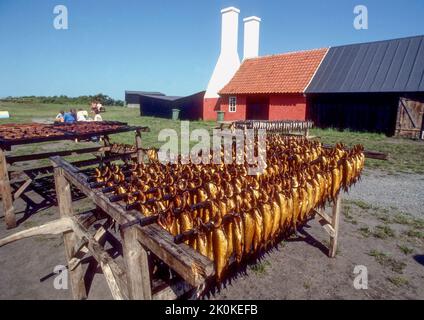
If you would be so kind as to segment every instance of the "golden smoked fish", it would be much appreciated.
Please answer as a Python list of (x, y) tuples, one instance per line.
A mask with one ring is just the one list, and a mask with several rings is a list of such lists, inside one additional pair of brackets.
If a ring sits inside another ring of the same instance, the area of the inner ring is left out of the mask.
[(215, 228), (213, 232), (213, 253), (217, 280), (219, 281), (223, 278), (223, 274), (228, 260), (228, 242), (223, 228), (220, 226)]
[(234, 230), (234, 226), (233, 228), (234, 222), (231, 220), (224, 224), (224, 227), (225, 233), (227, 240), (228, 244), (227, 245), (228, 255), (229, 257), (233, 254), (234, 250), (234, 238), (233, 234)]
[(253, 241), (255, 230), (255, 222), (251, 212), (245, 212), (242, 217), (243, 221), (244, 237), (244, 252), (247, 254), (251, 252)]
[(272, 203), (273, 225), (272, 223), (271, 237), (273, 238), (277, 236), (277, 231), (279, 230), (281, 218), (281, 210), (277, 201), (273, 200)]
[(243, 252), (244, 248), (243, 244), (244, 242), (244, 234), (242, 220), (239, 216), (234, 218), (233, 229), (233, 247), (235, 255), (237, 262), (240, 262), (243, 256)]
[(279, 193), (278, 195), (280, 210), (280, 229), (283, 230), (285, 229), (285, 226), (288, 219), (288, 215), (287, 200), (283, 193)]
[(263, 228), (263, 220), (261, 212), (257, 209), (255, 208), (253, 211), (253, 215), (255, 226), (255, 230), (253, 240), (253, 250), (256, 251), (262, 246), (263, 240), (263, 233), (264, 235)]
[(203, 232), (198, 232), (196, 239), (197, 240), (196, 245), (197, 243), (197, 251), (203, 255), (206, 256), (208, 256), (207, 247), (207, 237), (205, 233)]
[(264, 232), (263, 239), (265, 244), (269, 242), (270, 240), (272, 229), (273, 223), (273, 219), (271, 210), (271, 206), (267, 203), (263, 203), (261, 206), (261, 211), (263, 220)]

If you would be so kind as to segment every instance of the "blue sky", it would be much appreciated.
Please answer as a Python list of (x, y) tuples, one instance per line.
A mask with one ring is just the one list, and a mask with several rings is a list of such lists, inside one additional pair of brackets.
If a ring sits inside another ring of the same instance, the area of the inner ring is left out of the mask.
[[(101, 92), (122, 100), (125, 90), (148, 90), (161, 91), (170, 95), (186, 95), (205, 89), (219, 54), (220, 46), (220, 9), (230, 6), (236, 6), (241, 10), (239, 24), (239, 54), (242, 59), (243, 33), (242, 18), (253, 15), (261, 17), (260, 55), (370, 41), (424, 34), (424, 1), (420, 0), (273, 0), (71, 0), (0, 0), (0, 97), (12, 95), (65, 95), (74, 96)], [(366, 5), (369, 11), (369, 29), (357, 31), (353, 27), (353, 8), (359, 4)], [(54, 6), (62, 3), (68, 8), (69, 30), (57, 30), (53, 28)]]

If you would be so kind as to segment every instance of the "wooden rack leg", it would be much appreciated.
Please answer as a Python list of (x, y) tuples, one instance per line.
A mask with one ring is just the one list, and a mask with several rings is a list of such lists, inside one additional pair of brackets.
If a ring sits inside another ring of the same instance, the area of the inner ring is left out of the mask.
[(2, 205), (5, 218), (6, 225), (8, 229), (16, 227), (16, 220), (13, 203), (13, 198), (9, 179), (8, 172), (6, 157), (5, 152), (1, 147), (0, 149), (0, 191), (2, 199)]
[(148, 254), (144, 247), (140, 243), (137, 239), (137, 230), (130, 227), (121, 232), (121, 236), (123, 244), (123, 254), (126, 267), (129, 298), (133, 300), (152, 300), (151, 283), (151, 274)]
[(334, 257), (336, 256), (338, 240), (339, 221), (340, 219), (341, 200), (341, 196), (339, 193), (336, 200), (332, 210), (332, 219), (331, 224), (334, 230), (334, 234), (330, 236), (329, 257), (333, 258)]
[(143, 153), (142, 145), (141, 134), (140, 130), (136, 130), (135, 140), (136, 144), (137, 156), (137, 163), (139, 164), (143, 163), (144, 151)]
[[(64, 176), (62, 168), (58, 167), (54, 167), (54, 173), (55, 185), (60, 217), (70, 217), (74, 214), (72, 205), (71, 186)], [(79, 300), (87, 298), (87, 294), (84, 279), (84, 274), (82, 266), (80, 264), (72, 270), (68, 270), (72, 290), (73, 298)], [(74, 232), (70, 231), (63, 234), (64, 244), (68, 266), (76, 253), (76, 248), (78, 240)]]

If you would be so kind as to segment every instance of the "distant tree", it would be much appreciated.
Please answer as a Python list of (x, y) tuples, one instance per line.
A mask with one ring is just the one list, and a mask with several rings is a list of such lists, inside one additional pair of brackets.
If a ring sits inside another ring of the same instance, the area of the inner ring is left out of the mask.
[(0, 101), (4, 102), (25, 103), (43, 103), (66, 104), (89, 104), (93, 101), (98, 101), (106, 106), (124, 106), (124, 102), (121, 100), (116, 100), (102, 93), (99, 93), (95, 95), (87, 95), (75, 97), (69, 97), (65, 95), (56, 96), (21, 96), (15, 97), (9, 96), (0, 100)]

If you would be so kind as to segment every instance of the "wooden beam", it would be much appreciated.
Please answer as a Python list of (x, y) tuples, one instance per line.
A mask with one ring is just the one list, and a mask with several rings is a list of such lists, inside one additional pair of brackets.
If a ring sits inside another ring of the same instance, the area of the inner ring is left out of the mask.
[(43, 159), (47, 159), (52, 156), (72, 156), (81, 154), (90, 153), (100, 152), (103, 147), (91, 147), (89, 148), (84, 148), (71, 150), (57, 151), (31, 154), (15, 156), (7, 156), (6, 158), (8, 163), (11, 164), (18, 162), (30, 161), (35, 160)]
[(400, 102), (402, 106), (406, 112), (406, 113), (408, 116), (408, 117), (414, 128), (415, 128), (419, 127), (415, 124), (414, 120), (411, 115), (407, 106), (405, 105), (404, 101), (401, 97)]
[(32, 179), (29, 178), (22, 184), (14, 194), (14, 200), (18, 199), (21, 195), (32, 182)]
[[(76, 253), (69, 262), (68, 268), (73, 271), (81, 262), (84, 257), (89, 251), (88, 247), (87, 246), (88, 241), (84, 239), (78, 247), (76, 251)], [(106, 235), (107, 231), (102, 225), (96, 232), (93, 237), (96, 241), (100, 243)]]
[(127, 294), (121, 287), (118, 283), (117, 277), (116, 273), (121, 271), (114, 270), (112, 267), (111, 260), (107, 263), (103, 261), (105, 259), (101, 259), (99, 263), (105, 277), (107, 283), (112, 295), (115, 300), (128, 300), (128, 296)]
[[(366, 158), (381, 160), (387, 160), (388, 158), (388, 154), (383, 153), (375, 151), (368, 150), (364, 150), (364, 154)], [(323, 147), (327, 149), (333, 148), (333, 146), (332, 145), (324, 144)], [(347, 147), (346, 150), (349, 150)]]
[(325, 211), (319, 210), (313, 210), (315, 214), (319, 215), (326, 223), (331, 224), (332, 222), (332, 221), (331, 217), (324, 212)]
[(61, 218), (41, 225), (17, 232), (4, 238), (0, 240), (0, 247), (10, 243), (30, 237), (34, 236), (47, 235), (55, 235), (63, 233), (72, 230), (72, 221), (68, 218)]
[[(54, 172), (55, 186), (59, 210), (60, 217), (65, 218), (70, 218), (74, 215), (72, 203), (71, 190), (71, 186), (63, 174), (63, 169), (59, 167), (55, 167)], [(87, 294), (84, 279), (84, 274), (81, 264), (73, 270), (69, 270), (69, 274), (73, 297), (75, 299), (87, 299)], [(68, 232), (63, 235), (65, 249), (65, 253), (68, 265), (70, 261), (75, 254), (75, 247), (77, 243), (77, 238), (74, 232)]]
[(191, 291), (195, 289), (185, 281), (179, 281), (170, 283), (172, 284), (167, 284), (161, 281), (155, 281), (154, 283), (155, 287), (152, 289), (154, 293), (153, 294), (153, 300), (174, 300)]
[(336, 255), (338, 242), (338, 238), (339, 224), (340, 218), (341, 200), (341, 196), (339, 193), (333, 206), (332, 213), (332, 227), (334, 230), (334, 235), (330, 237), (329, 256), (331, 257), (335, 257)]
[(319, 222), (320, 224), (324, 229), (330, 236), (330, 237), (334, 237), (335, 235), (335, 231), (333, 227), (329, 224), (328, 223), (326, 220), (322, 219), (320, 219)]
[(135, 228), (127, 228), (121, 232), (122, 243), (123, 247), (123, 252), (126, 268), (129, 297), (133, 300), (152, 300), (151, 283), (151, 271), (148, 253), (138, 240), (137, 236), (137, 232)]
[(137, 158), (137, 163), (139, 164), (143, 163), (144, 156), (144, 152), (142, 148), (142, 143), (141, 134), (140, 130), (136, 130), (135, 137), (136, 150)]
[(382, 160), (386, 160), (388, 159), (388, 155), (380, 152), (365, 150), (364, 153), (365, 157), (371, 159)]
[(214, 267), (212, 261), (200, 254), (184, 243), (176, 245), (172, 236), (172, 235), (164, 231), (161, 227), (156, 224), (154, 224), (143, 227), (138, 226), (134, 227), (138, 233), (138, 240), (142, 243), (154, 253), (163, 261), (175, 271), (184, 279), (193, 286), (196, 287), (202, 284), (208, 278), (214, 274)]
[[(135, 159), (135, 154), (127, 153), (129, 154), (121, 155), (113, 155), (106, 157), (101, 158), (103, 159), (97, 158), (76, 161), (72, 163), (75, 167), (84, 167), (96, 164), (98, 164), (103, 161), (104, 162), (119, 160), (120, 160), (124, 157), (122, 156), (127, 156), (131, 159)], [(27, 175), (32, 175), (30, 176), (35, 177), (40, 174), (45, 174), (53, 172), (53, 167), (51, 166), (44, 166), (42, 167), (41, 167), (29, 169), (24, 170)]]
[(78, 219), (79, 223), (83, 225), (87, 228), (92, 225), (92, 224), (98, 220), (97, 214), (92, 211), (87, 211), (89, 212), (83, 212), (76, 215), (74, 216)]
[(61, 141), (72, 140), (70, 141), (80, 140), (78, 141), (87, 140), (96, 136), (101, 136), (120, 133), (126, 132), (130, 132), (135, 130), (139, 130), (142, 132), (148, 132), (151, 130), (147, 127), (133, 126), (129, 126), (124, 123), (121, 123), (122, 127), (115, 129), (109, 130), (105, 130), (98, 132), (90, 132), (79, 134), (68, 132), (67, 134), (56, 136), (49, 136), (32, 138), (28, 138), (12, 140), (8, 140), (0, 139), (0, 145), (4, 148), (10, 148), (11, 146), (29, 144), (44, 142)]
[(73, 225), (72, 227), (74, 232), (80, 239), (84, 239), (87, 243), (87, 247), (89, 251), (93, 256), (95, 260), (99, 263), (104, 275), (112, 295), (114, 299), (119, 300), (127, 300), (129, 296), (128, 295), (128, 286), (126, 280), (125, 273), (122, 269), (110, 256), (88, 231), (83, 225), (81, 225), (75, 217), (72, 218)]
[(6, 160), (5, 151), (0, 147), (0, 192), (2, 200), (1, 201), (5, 218), (6, 225), (7, 229), (16, 227), (16, 219), (14, 211), (13, 200), (12, 192), (9, 179), (7, 164)]

